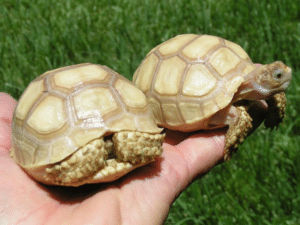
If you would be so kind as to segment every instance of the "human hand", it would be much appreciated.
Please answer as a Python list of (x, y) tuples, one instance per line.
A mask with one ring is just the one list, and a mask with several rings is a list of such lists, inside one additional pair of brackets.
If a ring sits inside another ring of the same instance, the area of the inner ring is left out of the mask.
[(17, 102), (7, 94), (0, 92), (0, 202), (0, 216), (1, 224), (47, 224), (144, 224), (162, 224), (168, 214), (171, 205), (183, 190), (195, 179), (202, 176), (223, 159), (223, 154), (226, 129), (193, 133), (186, 133), (167, 131), (166, 139), (163, 145), (164, 150), (162, 156), (154, 162), (133, 171), (126, 176), (114, 182), (103, 184), (92, 184), (76, 187), (45, 186), (31, 179), (9, 156), (9, 150), (11, 146), (11, 122), (14, 108)]

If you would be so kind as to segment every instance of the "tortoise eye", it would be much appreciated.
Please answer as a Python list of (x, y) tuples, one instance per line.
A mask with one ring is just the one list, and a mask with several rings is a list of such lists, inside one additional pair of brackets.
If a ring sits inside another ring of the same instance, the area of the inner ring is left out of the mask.
[(278, 71), (274, 72), (273, 76), (275, 79), (280, 80), (283, 76), (283, 75), (282, 71)]
[(276, 78), (279, 79), (282, 77), (282, 73), (278, 73), (277, 75), (276, 73)]

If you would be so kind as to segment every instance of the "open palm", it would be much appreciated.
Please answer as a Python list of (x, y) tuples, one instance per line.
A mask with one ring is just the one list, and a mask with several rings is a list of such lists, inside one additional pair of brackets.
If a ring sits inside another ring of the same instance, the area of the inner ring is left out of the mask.
[(222, 160), (224, 145), (224, 135), (226, 130), (190, 134), (177, 132), (167, 132), (166, 140), (163, 146), (164, 152), (158, 160), (134, 171), (115, 182), (104, 184), (92, 184), (75, 187), (45, 186), (34, 181), (9, 157), (11, 126), (11, 120), (16, 101), (5, 93), (0, 93), (0, 218), (1, 224), (76, 224), (161, 224), (166, 219), (170, 206), (176, 198), (193, 180), (209, 171), (215, 165)]

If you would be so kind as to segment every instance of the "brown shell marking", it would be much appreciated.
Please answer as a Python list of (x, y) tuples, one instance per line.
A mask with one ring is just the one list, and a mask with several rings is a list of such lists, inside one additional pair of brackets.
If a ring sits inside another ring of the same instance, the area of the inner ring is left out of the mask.
[(17, 162), (22, 166), (27, 168), (45, 165), (55, 163), (65, 158), (90, 141), (105, 135), (124, 130), (131, 131), (137, 131), (151, 133), (158, 133), (162, 130), (157, 127), (152, 117), (144, 94), (136, 88), (126, 79), (107, 67), (103, 66), (86, 63), (57, 69), (45, 73), (32, 81), (21, 97), (15, 111), (12, 127), (13, 131), (12, 139), (14, 148), (12, 154)]
[(194, 129), (191, 125), (198, 122), (202, 123), (201, 128), (205, 128), (205, 120), (218, 111), (230, 104), (234, 94), (239, 86), (243, 81), (243, 76), (256, 68), (255, 67), (247, 54), (239, 45), (218, 37), (207, 35), (184, 34), (186, 35), (179, 35), (163, 43), (151, 50), (135, 73), (132, 81), (145, 93), (148, 98), (156, 118), (158, 124), (168, 128), (169, 125), (183, 131), (188, 131)]

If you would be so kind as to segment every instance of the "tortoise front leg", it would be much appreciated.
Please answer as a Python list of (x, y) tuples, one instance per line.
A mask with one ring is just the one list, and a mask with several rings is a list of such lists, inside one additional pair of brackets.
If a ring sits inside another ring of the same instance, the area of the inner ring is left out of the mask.
[(232, 155), (237, 149), (239, 145), (243, 142), (245, 138), (251, 134), (252, 130), (252, 119), (244, 106), (233, 107), (236, 109), (236, 114), (235, 120), (233, 123), (229, 124), (229, 128), (226, 134), (225, 139), (224, 160), (226, 160), (230, 159)]
[[(236, 151), (238, 147), (244, 140), (248, 136), (258, 127), (263, 120), (266, 127), (272, 129), (278, 126), (282, 121), (285, 115), (286, 100), (285, 93), (281, 92), (269, 98), (266, 102), (268, 106), (267, 112), (264, 112), (264, 110), (258, 108), (258, 103), (257, 107), (251, 106), (248, 113), (248, 106), (233, 106), (236, 110), (236, 114), (238, 115), (234, 117), (237, 121), (231, 120), (229, 121), (232, 123), (224, 122), (230, 126), (227, 132), (225, 142), (225, 146), (224, 159), (226, 160), (230, 159), (231, 155)], [(229, 111), (234, 111), (232, 107)], [(251, 115), (255, 120), (253, 121)], [(261, 111), (260, 114), (257, 112)]]
[(237, 149), (239, 145), (243, 142), (245, 138), (251, 134), (252, 130), (252, 121), (253, 121), (251, 117), (247, 111), (249, 107), (248, 105), (244, 105), (236, 106), (231, 105), (221, 110), (213, 116), (210, 119), (208, 126), (211, 130), (219, 127), (223, 127), (227, 125), (229, 126), (228, 130), (225, 136), (224, 160), (230, 159), (232, 155)]
[(279, 123), (281, 123), (284, 117), (285, 117), (286, 99), (284, 91), (279, 93), (271, 97), (267, 100), (266, 101), (268, 105), (268, 111), (267, 116), (264, 122), (266, 128), (270, 128), (273, 129), (274, 127), (278, 127)]

